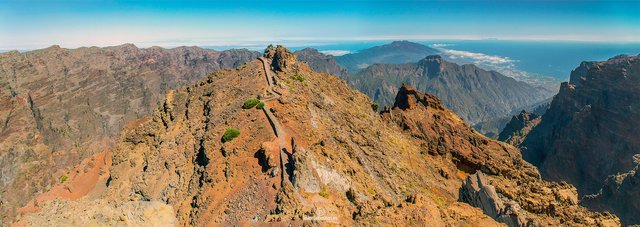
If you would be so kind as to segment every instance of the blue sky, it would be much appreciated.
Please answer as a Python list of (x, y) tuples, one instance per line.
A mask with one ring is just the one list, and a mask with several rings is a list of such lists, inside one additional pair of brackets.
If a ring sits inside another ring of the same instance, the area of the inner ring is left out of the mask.
[(132, 43), (141, 46), (159, 45), (164, 46), (195, 45), (212, 46), (252, 44), (258, 42), (296, 41), (301, 42), (321, 42), (341, 40), (426, 40), (441, 39), (468, 40), (493, 38), (509, 40), (566, 40), (620, 42), (640, 42), (640, 1), (508, 1), (504, 0), (432, 1), (282, 1), (278, 0), (246, 1), (233, 0), (223, 1), (131, 1), (63, 0), (59, 1), (11, 0), (0, 0), (0, 49), (33, 49), (58, 44), (64, 47), (94, 46), (105, 46)]

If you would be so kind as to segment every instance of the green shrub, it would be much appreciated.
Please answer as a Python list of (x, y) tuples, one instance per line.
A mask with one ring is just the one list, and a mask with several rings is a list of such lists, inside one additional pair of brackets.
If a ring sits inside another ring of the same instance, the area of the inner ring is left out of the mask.
[(62, 175), (60, 178), (60, 183), (63, 183), (68, 180), (68, 176), (66, 175)]
[(242, 107), (245, 109), (249, 109), (254, 107), (260, 103), (261, 101), (255, 98), (250, 98), (252, 99), (249, 99), (244, 102)]
[(293, 78), (293, 79), (301, 82), (305, 81), (305, 78), (301, 75), (297, 74), (291, 77)]
[(375, 102), (371, 105), (371, 109), (372, 108), (374, 112), (378, 112), (380, 107), (381, 106), (377, 103)]
[(329, 198), (330, 196), (327, 189), (326, 185), (322, 184), (321, 186), (321, 190), (318, 194), (323, 197), (325, 198)]
[(228, 142), (239, 136), (240, 132), (237, 128), (227, 128), (225, 133), (223, 134), (222, 138), (222, 142)]
[(263, 103), (265, 102), (261, 102), (257, 104), (256, 107), (258, 109), (263, 109), (265, 104)]

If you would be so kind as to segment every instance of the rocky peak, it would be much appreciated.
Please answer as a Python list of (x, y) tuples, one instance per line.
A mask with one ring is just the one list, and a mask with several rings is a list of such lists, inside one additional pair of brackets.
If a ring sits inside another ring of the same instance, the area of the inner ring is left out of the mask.
[(297, 61), (295, 54), (285, 47), (281, 45), (277, 45), (275, 48), (273, 45), (269, 45), (264, 52), (264, 57), (272, 59), (272, 66), (274, 70), (279, 71), (285, 71), (295, 64)]
[(530, 113), (524, 110), (523, 110), (517, 115), (513, 116), (509, 122), (504, 128), (499, 135), (498, 140), (514, 145), (519, 145), (528, 132), (540, 122), (540, 117), (534, 113)]
[(435, 96), (428, 94), (424, 94), (418, 91), (410, 85), (403, 84), (398, 91), (395, 100), (394, 106), (403, 110), (408, 109), (413, 109), (420, 105), (427, 107), (431, 107), (439, 109), (443, 108), (440, 100)]

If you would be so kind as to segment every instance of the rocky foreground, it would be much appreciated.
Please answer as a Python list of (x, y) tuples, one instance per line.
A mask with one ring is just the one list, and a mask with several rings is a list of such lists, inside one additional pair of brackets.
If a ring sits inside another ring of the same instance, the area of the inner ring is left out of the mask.
[(3, 224), (10, 223), (15, 217), (17, 209), (23, 206), (37, 194), (51, 190), (54, 184), (66, 181), (73, 166), (79, 164), (82, 160), (109, 149), (116, 144), (119, 133), (127, 123), (152, 113), (164, 99), (167, 91), (200, 80), (214, 71), (226, 68), (233, 68), (258, 57), (258, 53), (245, 50), (233, 50), (220, 52), (193, 47), (184, 47), (165, 49), (158, 47), (140, 48), (127, 44), (115, 47), (66, 49), (55, 46), (45, 49), (21, 53), (14, 51), (0, 54), (0, 219)]
[[(219, 71), (190, 86), (169, 91), (160, 107), (143, 120), (130, 123), (122, 133), (112, 152), (112, 163), (90, 195), (77, 199), (42, 200), (20, 218), (20, 223), (33, 226), (48, 220), (65, 220), (76, 225), (91, 224), (134, 224), (148, 218), (150, 224), (161, 220), (186, 225), (285, 223), (308, 223), (315, 221), (331, 223), (385, 225), (414, 225), (428, 223), (435, 226), (498, 225), (502, 222), (512, 226), (530, 225), (545, 226), (551, 225), (620, 226), (618, 219), (611, 214), (590, 212), (579, 205), (576, 189), (569, 184), (544, 181), (535, 167), (523, 160), (518, 149), (485, 137), (476, 132), (434, 96), (422, 93), (407, 85), (400, 87), (393, 106), (380, 113), (373, 110), (373, 101), (333, 75), (314, 72), (305, 64), (296, 61), (296, 57), (283, 46), (267, 48), (264, 60), (253, 60), (237, 69)], [(247, 108), (247, 101), (257, 97), (263, 104)], [(73, 184), (77, 179), (71, 179), (66, 184)]]

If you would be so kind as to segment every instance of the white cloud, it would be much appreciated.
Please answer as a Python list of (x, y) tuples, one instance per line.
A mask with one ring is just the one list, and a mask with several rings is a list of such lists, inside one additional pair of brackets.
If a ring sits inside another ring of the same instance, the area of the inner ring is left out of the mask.
[(438, 43), (434, 44), (431, 45), (431, 46), (436, 48), (440, 48), (445, 47), (454, 46), (454, 44)]
[(554, 78), (534, 73), (522, 71), (514, 64), (519, 61), (506, 57), (466, 51), (446, 49), (441, 47), (436, 48), (441, 51), (444, 58), (459, 64), (468, 64), (470, 63), (486, 70), (494, 70), (506, 76), (511, 77), (519, 81), (522, 81), (536, 86), (549, 88), (559, 84), (558, 80)]
[(324, 54), (336, 56), (340, 56), (351, 53), (350, 51), (346, 50), (322, 50), (324, 51), (319, 51)]
[(445, 49), (441, 48), (440, 50), (447, 55), (451, 56), (455, 59), (459, 58), (463, 60), (467, 60), (475, 64), (487, 64), (507, 66), (512, 66), (515, 61), (507, 57), (504, 57), (479, 53), (465, 51)]

